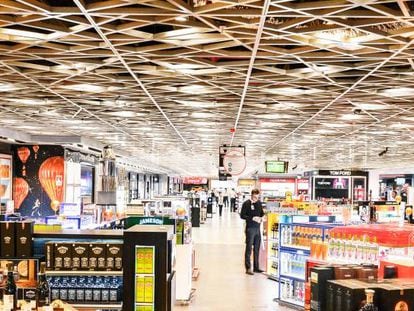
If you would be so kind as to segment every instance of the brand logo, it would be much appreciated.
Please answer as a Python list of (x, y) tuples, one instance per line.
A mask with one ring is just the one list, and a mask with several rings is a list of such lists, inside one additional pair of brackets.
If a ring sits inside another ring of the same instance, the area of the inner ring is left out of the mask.
[(351, 176), (351, 171), (342, 171), (330, 170), (329, 173), (330, 171), (330, 175), (339, 176)]
[(36, 295), (35, 291), (31, 290), (29, 290), (25, 292), (25, 296), (30, 299), (33, 299)]
[(25, 237), (21, 237), (20, 240), (21, 244), (26, 244), (27, 240), (27, 238)]
[(114, 255), (118, 254), (120, 252), (120, 248), (118, 247), (113, 247), (109, 248), (110, 253)]
[(75, 250), (76, 253), (80, 255), (83, 254), (86, 250), (86, 248), (84, 247), (76, 247)]
[(9, 236), (5, 237), (4, 236), (4, 240), (5, 244), (10, 244), (11, 242), (11, 237), (7, 237)]
[(163, 224), (163, 220), (162, 219), (152, 218), (145, 218), (140, 220), (139, 224), (152, 224), (161, 225)]
[(93, 248), (92, 249), (93, 253), (96, 255), (98, 255), (102, 253), (103, 252), (103, 248), (99, 247), (95, 247)]
[(64, 254), (67, 253), (68, 249), (68, 247), (62, 246), (60, 247), (57, 248), (57, 249), (60, 254)]

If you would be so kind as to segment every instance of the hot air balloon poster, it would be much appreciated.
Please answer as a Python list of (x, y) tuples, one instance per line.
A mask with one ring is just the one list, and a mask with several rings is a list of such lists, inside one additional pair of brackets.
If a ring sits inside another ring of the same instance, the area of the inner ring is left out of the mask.
[(11, 180), (12, 176), (12, 155), (0, 154), (0, 203), (4, 203), (11, 199), (12, 195), (11, 197), (12, 192), (11, 190), (12, 184)]
[[(18, 180), (18, 186), (14, 187), (15, 191), (20, 190), (12, 195), (15, 201), (15, 206), (23, 216), (34, 217), (44, 217), (58, 214), (60, 204), (64, 201), (65, 172), (64, 169), (64, 148), (60, 146), (38, 145), (33, 146), (16, 146), (15, 153), (13, 170), (14, 174), (14, 180)], [(30, 153), (23, 163), (18, 155), (19, 147), (20, 149), (20, 154), (27, 149)], [(27, 191), (24, 183), (25, 181), (27, 185)], [(17, 208), (16, 204), (20, 203)], [(23, 171), (23, 164), (25, 168)]]

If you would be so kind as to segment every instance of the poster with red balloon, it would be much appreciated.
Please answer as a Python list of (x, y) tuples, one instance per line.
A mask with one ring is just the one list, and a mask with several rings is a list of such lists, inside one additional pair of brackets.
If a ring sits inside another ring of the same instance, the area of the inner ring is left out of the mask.
[(12, 192), (11, 190), (12, 184), (11, 180), (12, 176), (12, 156), (10, 155), (4, 154), (0, 154), (0, 201), (1, 203), (5, 203), (12, 198)]
[(56, 214), (59, 210), (60, 205), (64, 200), (65, 171), (64, 158), (64, 149), (60, 146), (38, 145), (28, 146), (16, 146), (14, 150), (13, 165), (13, 197), (15, 206), (15, 210), (25, 216), (36, 218), (44, 217)]

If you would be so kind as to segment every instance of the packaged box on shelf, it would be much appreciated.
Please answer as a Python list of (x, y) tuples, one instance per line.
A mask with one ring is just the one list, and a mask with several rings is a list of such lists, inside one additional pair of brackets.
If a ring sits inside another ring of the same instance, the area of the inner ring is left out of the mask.
[(147, 303), (152, 303), (154, 300), (154, 278), (151, 276), (146, 276), (144, 277), (145, 287), (144, 302)]
[(145, 278), (143, 277), (137, 276), (136, 279), (136, 293), (135, 298), (136, 296), (136, 302), (141, 303), (145, 301)]
[(334, 275), (334, 271), (333, 267), (315, 267), (311, 269), (311, 301), (310, 303), (312, 311), (322, 311), (326, 310), (326, 304), (327, 282), (328, 280), (332, 280)]
[(109, 270), (122, 270), (123, 244), (119, 243), (114, 243), (112, 244), (106, 244), (106, 253), (107, 259), (106, 268)]
[(18, 287), (17, 290), (17, 299), (19, 300), (32, 301), (36, 301), (36, 287)]
[(77, 270), (81, 269), (82, 270), (87, 270), (89, 267), (89, 243), (75, 243), (73, 244), (72, 245), (72, 269)]
[(55, 265), (54, 256), (54, 243), (52, 242), (49, 242), (45, 243), (45, 250), (46, 268), (49, 270), (53, 270)]
[(404, 284), (404, 280), (396, 280), (390, 284), (381, 284), (379, 291), (379, 299), (377, 305), (379, 307), (379, 311), (397, 310), (400, 311), (414, 311), (414, 287), (409, 285)]
[(31, 221), (24, 221), (20, 222), (15, 222), (16, 246), (16, 257), (23, 258), (32, 256), (33, 240), (32, 241), (33, 235), (33, 231), (34, 223)]
[(104, 270), (106, 267), (106, 244), (102, 243), (93, 243), (95, 244), (90, 244), (89, 259), (89, 269), (94, 270)]
[(0, 252), (0, 256), (3, 257), (15, 257), (15, 222), (1, 221), (0, 224), (0, 235), (1, 239)]
[(70, 270), (72, 267), (72, 244), (68, 243), (55, 243), (54, 252), (54, 269), (57, 270)]

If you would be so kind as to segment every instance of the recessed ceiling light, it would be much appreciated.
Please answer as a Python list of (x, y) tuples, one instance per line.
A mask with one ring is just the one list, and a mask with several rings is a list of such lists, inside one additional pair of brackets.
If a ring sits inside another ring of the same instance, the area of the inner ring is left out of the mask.
[(206, 112), (195, 112), (191, 114), (192, 117), (197, 118), (204, 118), (215, 117), (216, 115), (212, 113)]
[(340, 117), (341, 120), (358, 120), (362, 118), (362, 116), (357, 114), (345, 114)]
[(399, 97), (406, 96), (413, 96), (414, 94), (414, 88), (404, 87), (398, 87), (400, 88), (395, 88), (385, 89), (378, 92), (379, 94), (387, 96)]
[(261, 90), (267, 93), (280, 95), (293, 96), (304, 95), (317, 93), (322, 92), (322, 90), (316, 89), (295, 88), (292, 87), (281, 87), (283, 88), (263, 89)]
[(180, 16), (175, 17), (175, 20), (180, 22), (184, 22), (188, 21), (188, 16), (182, 15)]
[(100, 93), (108, 91), (115, 91), (120, 89), (117, 87), (105, 87), (97, 85), (89, 84), (72, 84), (70, 85), (65, 85), (61, 86), (61, 88), (77, 91), (83, 92)]
[(380, 110), (387, 109), (390, 107), (387, 105), (371, 103), (355, 103), (354, 105), (359, 108), (363, 110)]
[(175, 100), (175, 102), (176, 102), (183, 105), (191, 107), (204, 108), (214, 107), (217, 106), (217, 103), (215, 102), (194, 101), (180, 100)]
[(4, 92), (14, 90), (20, 89), (21, 88), (10, 83), (0, 83), (0, 92)]
[(341, 123), (335, 123), (331, 122), (333, 123), (321, 123), (325, 126), (331, 128), (344, 128), (349, 126), (349, 124)]
[(206, 93), (210, 93), (211, 92), (211, 88), (206, 87), (202, 85), (198, 85), (194, 84), (195, 85), (191, 85), (180, 87), (178, 89), (179, 92), (190, 94), (194, 95)]
[(130, 118), (138, 116), (143, 116), (146, 114), (142, 113), (136, 113), (138, 112), (123, 110), (125, 111), (119, 111), (105, 112), (106, 116), (107, 115), (113, 116), (120, 117)]
[(407, 128), (414, 127), (414, 124), (407, 124), (399, 123), (395, 123), (391, 125), (390, 124), (390, 128), (397, 129), (402, 129)]

